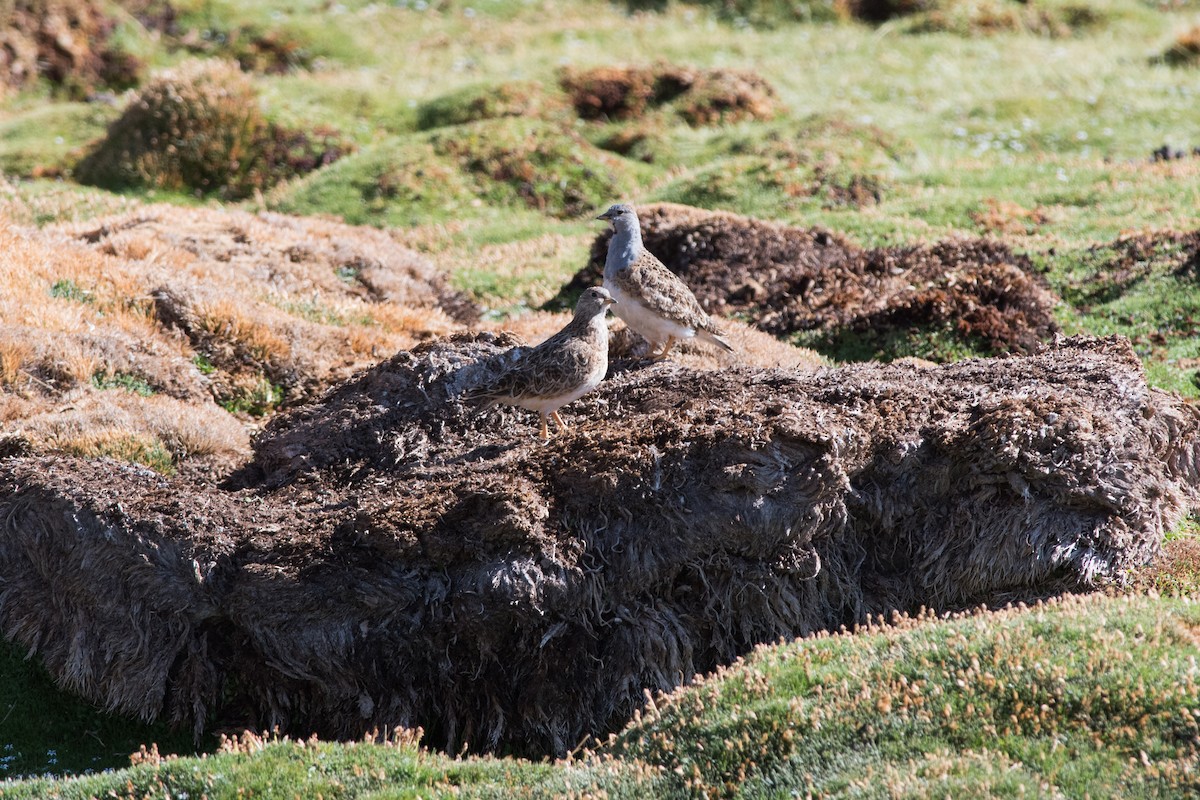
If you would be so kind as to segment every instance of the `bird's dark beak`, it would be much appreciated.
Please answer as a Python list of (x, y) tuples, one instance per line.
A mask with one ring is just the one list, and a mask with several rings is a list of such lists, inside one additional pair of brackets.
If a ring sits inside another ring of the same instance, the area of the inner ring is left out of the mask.
[(610, 212), (607, 211), (596, 217), (597, 220), (601, 220), (606, 221), (610, 220), (611, 218)]
[(618, 303), (619, 302), (612, 298), (608, 298), (607, 303), (606, 301), (606, 306), (610, 306)]

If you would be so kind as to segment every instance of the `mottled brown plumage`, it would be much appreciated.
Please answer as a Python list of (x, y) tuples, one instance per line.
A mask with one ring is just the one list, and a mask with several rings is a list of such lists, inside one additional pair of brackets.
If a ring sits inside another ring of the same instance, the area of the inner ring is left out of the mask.
[(616, 204), (598, 218), (611, 222), (616, 233), (610, 243), (604, 271), (604, 284), (617, 303), (613, 313), (659, 350), (651, 356), (656, 359), (665, 358), (676, 340), (698, 338), (729, 351), (734, 350), (723, 337), (721, 330), (699, 303), (688, 286), (643, 246), (640, 231), (640, 224), (633, 208), (626, 204)]
[(605, 378), (608, 362), (608, 330), (604, 312), (615, 302), (609, 292), (600, 286), (586, 289), (578, 301), (573, 319), (561, 330), (537, 346), (520, 355), (514, 364), (489, 385), (470, 391), (470, 399), (485, 398), (491, 401), (489, 405), (499, 403), (517, 406), (538, 412), (541, 419), (540, 437), (548, 441), (548, 419), (552, 417), (561, 431), (568, 428), (558, 413), (558, 409), (594, 389)]

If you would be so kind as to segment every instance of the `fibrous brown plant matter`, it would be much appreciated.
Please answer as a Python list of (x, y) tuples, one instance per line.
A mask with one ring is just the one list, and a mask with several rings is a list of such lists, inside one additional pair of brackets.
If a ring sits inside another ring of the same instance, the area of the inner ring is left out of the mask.
[[(673, 204), (657, 204), (638, 208), (645, 246), (688, 284), (707, 311), (719, 316), (745, 316), (761, 329), (778, 336), (801, 332), (817, 332), (832, 340), (848, 334), (879, 338), (891, 331), (945, 325), (986, 352), (1032, 352), (1058, 329), (1052, 315), (1056, 299), (1027, 259), (999, 241), (982, 239), (949, 239), (929, 245), (863, 249), (826, 230), (793, 228), (722, 212), (714, 212)], [(562, 291), (565, 297), (599, 281), (612, 232), (605, 231), (594, 241), (589, 262)]]
[(400, 725), (425, 727), (433, 744), (560, 754), (585, 737), (618, 727), (643, 701), (643, 690), (667, 690), (764, 642), (852, 622), (895, 608), (956, 607), (1096, 586), (1151, 558), (1166, 530), (1196, 503), (1198, 410), (1149, 387), (1126, 339), (1070, 339), (1040, 355), (930, 367), (868, 364), (805, 373), (738, 367), (717, 372), (618, 363), (596, 391), (577, 402), (576, 427), (544, 446), (530, 441), (524, 411), (468, 409), (454, 399), (500, 370), (511, 339), (478, 333), (423, 345), (400, 354), (270, 423), (233, 489), (202, 486), (111, 463), (20, 457), (0, 461), (0, 630), (33, 652), (61, 683), (100, 704), (150, 717), (165, 713), (200, 726), (211, 720), (341, 736)]

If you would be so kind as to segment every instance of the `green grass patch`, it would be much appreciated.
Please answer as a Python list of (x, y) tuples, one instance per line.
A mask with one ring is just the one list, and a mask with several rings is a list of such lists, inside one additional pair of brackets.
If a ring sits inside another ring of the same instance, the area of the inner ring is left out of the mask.
[(198, 354), (192, 358), (192, 362), (203, 375), (210, 375), (216, 372), (217, 368), (207, 356), (203, 354)]
[(1146, 365), (1148, 379), (1154, 385), (1190, 396), (1200, 396), (1197, 374), (1200, 367), (1200, 280), (1195, 265), (1200, 262), (1200, 244), (1189, 236), (1168, 231), (1159, 233), (1151, 232), (1124, 237), (1107, 244), (1061, 252), (1040, 258), (1049, 282), (1072, 308), (1075, 318), (1072, 328), (1102, 335), (1118, 333), (1129, 338)]
[(235, 415), (255, 417), (262, 417), (276, 410), (285, 399), (286, 393), (283, 387), (270, 381), (267, 377), (261, 375), (246, 382), (239, 382), (224, 396), (218, 399), (219, 404), (227, 411)]
[(92, 375), (91, 382), (95, 388), (102, 390), (120, 389), (144, 397), (148, 397), (157, 393), (144, 378), (133, 374), (118, 372), (113, 372), (103, 369), (97, 371)]
[(103, 103), (54, 103), (34, 106), (0, 121), (0, 172), (23, 177), (67, 174), (83, 148), (103, 136), (108, 125), (119, 116), (119, 108)]
[(83, 289), (71, 279), (59, 279), (52, 284), (49, 289), (49, 294), (55, 298), (88, 304), (94, 302), (94, 294), (89, 290)]
[(874, 360), (888, 362), (905, 357), (915, 357), (942, 363), (974, 357), (985, 357), (994, 354), (986, 342), (961, 335), (950, 322), (934, 326), (912, 327), (903, 329), (891, 328), (882, 331), (842, 329), (831, 333), (816, 331), (802, 332), (793, 336), (792, 340), (797, 346), (810, 348), (836, 362), (844, 363)]
[(349, 798), (514, 797), (606, 796), (611, 798), (766, 797), (797, 796), (933, 798), (955, 789), (974, 796), (1108, 796), (1182, 798), (1194, 796), (1200, 710), (1200, 678), (1191, 665), (1200, 652), (1194, 632), (1200, 624), (1200, 607), (1185, 598), (1092, 596), (1027, 609), (945, 618), (910, 619), (850, 634), (816, 637), (759, 649), (745, 659), (656, 703), (592, 754), (557, 764), (486, 758), (453, 759), (418, 749), (410, 736), (394, 744), (339, 744), (249, 740), (202, 759), (157, 760), (120, 772), (69, 780), (36, 780), (0, 786), (3, 797), (180, 796), (288, 798), (319, 795)]
[[(1200, 683), (1190, 664), (1198, 649), (1193, 631), (1200, 620), (1200, 610), (1188, 601), (1091, 597), (1024, 612), (979, 615), (948, 622), (927, 621), (850, 636), (827, 637), (761, 650), (726, 672), (680, 692), (606, 745), (603, 752), (663, 766), (678, 795), (769, 797), (793, 792), (852, 797), (941, 797), (944, 777), (975, 792), (1039, 785), (1040, 795), (1185, 797), (1195, 789)], [(901, 794), (887, 792), (889, 786), (906, 787)]]

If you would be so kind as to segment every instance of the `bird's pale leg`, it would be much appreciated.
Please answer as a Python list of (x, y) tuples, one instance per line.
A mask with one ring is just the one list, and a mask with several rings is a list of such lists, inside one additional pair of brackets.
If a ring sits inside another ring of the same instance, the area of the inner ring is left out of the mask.
[(550, 413), (555, 422), (561, 432), (564, 432), (568, 430), (568, 427), (564, 420), (562, 419), (557, 410)]
[(543, 443), (548, 443), (549, 438), (548, 423), (548, 416), (544, 413), (540, 413), (541, 426), (540, 429), (540, 438)]
[(661, 361), (666, 359), (669, 352), (672, 348), (675, 341), (674, 337), (668, 336), (660, 352), (651, 354), (650, 358), (655, 361)]

